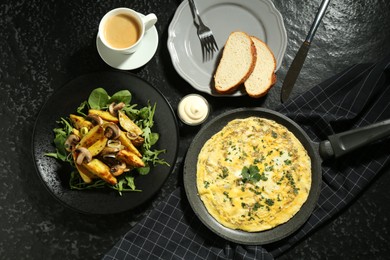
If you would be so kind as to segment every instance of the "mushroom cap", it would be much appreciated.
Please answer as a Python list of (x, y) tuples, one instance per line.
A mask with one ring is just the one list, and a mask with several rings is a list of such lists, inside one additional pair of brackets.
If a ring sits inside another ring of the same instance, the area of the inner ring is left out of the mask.
[(117, 153), (120, 150), (119, 147), (113, 147), (108, 146), (104, 147), (102, 151), (100, 153), (101, 156), (103, 156)]
[(112, 123), (108, 123), (106, 124), (105, 125), (105, 131), (104, 133), (107, 138), (112, 139), (116, 139), (120, 137), (121, 131), (117, 124)]
[(80, 137), (74, 134), (70, 134), (66, 140), (64, 144), (65, 145), (65, 149), (69, 152), (71, 152), (75, 147), (80, 140)]
[(118, 112), (118, 110), (120, 110), (124, 108), (125, 107), (125, 103), (123, 102), (121, 102), (117, 104), (114, 102), (112, 102), (109, 106), (109, 108), (108, 108), (111, 115), (116, 116), (117, 116)]
[(127, 167), (126, 163), (122, 162), (124, 163), (118, 164), (117, 164), (111, 167), (110, 169), (110, 173), (115, 176), (119, 176), (120, 175), (125, 171)]
[(92, 122), (95, 125), (102, 125), (103, 123), (103, 119), (99, 116), (95, 114), (90, 114), (92, 115), (88, 115), (86, 118), (87, 120)]
[(80, 154), (77, 155), (76, 162), (79, 166), (80, 165), (84, 162), (89, 163), (92, 159), (92, 155), (88, 149), (84, 147), (79, 147), (75, 150)]

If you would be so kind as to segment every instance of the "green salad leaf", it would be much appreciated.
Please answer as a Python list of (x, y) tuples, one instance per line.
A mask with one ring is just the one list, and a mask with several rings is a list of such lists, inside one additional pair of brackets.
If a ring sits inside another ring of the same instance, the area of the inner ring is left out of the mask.
[(94, 109), (102, 109), (107, 106), (107, 104), (110, 98), (106, 91), (102, 88), (97, 88), (92, 91), (88, 99), (88, 103), (91, 108)]
[(69, 158), (68, 154), (69, 154), (66, 150), (64, 145), (67, 138), (71, 132), (73, 128), (69, 122), (66, 119), (62, 118), (57, 123), (61, 126), (53, 129), (54, 134), (55, 132), (54, 144), (56, 148), (56, 152), (54, 153), (47, 153), (44, 155), (58, 159), (65, 162), (70, 162), (71, 158)]

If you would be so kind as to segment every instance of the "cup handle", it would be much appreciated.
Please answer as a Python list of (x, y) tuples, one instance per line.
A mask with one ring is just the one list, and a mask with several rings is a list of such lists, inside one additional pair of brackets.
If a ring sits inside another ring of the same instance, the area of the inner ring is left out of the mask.
[(155, 14), (154, 13), (150, 13), (152, 14), (149, 14), (143, 17), (142, 20), (144, 24), (145, 31), (149, 30), (157, 21), (157, 18)]

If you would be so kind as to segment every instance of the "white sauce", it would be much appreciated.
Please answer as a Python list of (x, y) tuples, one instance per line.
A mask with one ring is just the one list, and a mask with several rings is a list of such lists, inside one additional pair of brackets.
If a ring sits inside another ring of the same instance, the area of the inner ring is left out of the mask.
[(205, 98), (199, 95), (195, 94), (191, 94), (186, 96), (180, 101), (180, 102), (178, 106), (178, 114), (180, 119), (186, 124), (191, 125), (195, 125), (200, 124), (205, 121), (205, 120), (208, 116), (209, 112), (209, 108), (208, 103)]

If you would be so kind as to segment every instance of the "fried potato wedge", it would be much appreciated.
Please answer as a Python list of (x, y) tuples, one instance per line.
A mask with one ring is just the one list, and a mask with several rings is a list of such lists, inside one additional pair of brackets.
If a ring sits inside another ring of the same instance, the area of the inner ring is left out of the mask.
[(88, 148), (96, 142), (101, 139), (105, 138), (104, 133), (104, 128), (100, 125), (96, 125), (98, 126), (94, 126), (87, 134), (86, 133), (80, 141), (78, 145), (79, 146), (85, 147)]
[(93, 157), (99, 154), (105, 147), (107, 143), (108, 139), (107, 137), (103, 136), (102, 138), (97, 140), (97, 141), (87, 148), (90, 152)]
[(128, 150), (124, 149), (125, 150), (120, 150), (116, 155), (116, 159), (122, 162), (124, 162), (128, 165), (135, 167), (144, 167), (145, 165), (141, 158), (139, 157), (135, 154)]
[(118, 118), (112, 115), (107, 111), (103, 111), (94, 109), (89, 109), (88, 114), (91, 115), (97, 115), (102, 119), (105, 121), (114, 122), (112, 123), (117, 123), (119, 122)]
[(79, 130), (75, 128), (73, 128), (72, 131), (72, 133), (79, 137), (81, 140), (82, 136)]
[(87, 127), (85, 128), (90, 129), (94, 126), (93, 125), (92, 123), (81, 116), (76, 115), (72, 114), (69, 115), (70, 119), (75, 129), (79, 130), (83, 127)]
[[(97, 178), (98, 177), (86, 169), (83, 165), (78, 165), (76, 162), (75, 165), (80, 175), (80, 176), (85, 183), (91, 183), (93, 179)], [(73, 151), (75, 152), (72, 153), (73, 159), (75, 162), (77, 158), (77, 152)]]
[(93, 179), (95, 179), (98, 177), (96, 176), (81, 165), (76, 164), (76, 167), (82, 179), (85, 183), (91, 183)]
[(122, 131), (119, 137), (120, 138), (118, 138), (122, 145), (126, 147), (129, 151), (133, 153), (139, 157), (142, 157), (142, 155), (134, 145), (128, 137), (127, 139), (126, 133)]
[(118, 111), (119, 124), (120, 124), (122, 128), (128, 132), (131, 132), (137, 135), (141, 135), (143, 133), (142, 129), (137, 126), (122, 110)]
[(135, 147), (139, 147), (142, 146), (145, 141), (145, 139), (141, 136), (136, 136), (135, 138), (131, 139), (130, 139), (133, 144)]
[(102, 179), (103, 180), (112, 185), (118, 184), (117, 183), (117, 179), (110, 173), (110, 169), (106, 164), (99, 160), (95, 158), (88, 163), (84, 163), (82, 164), (86, 169)]

